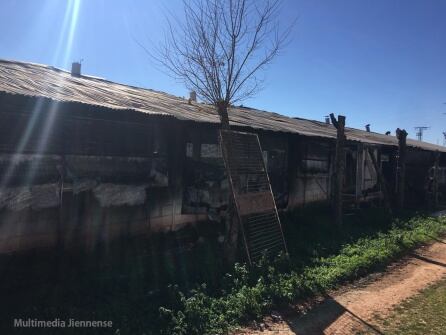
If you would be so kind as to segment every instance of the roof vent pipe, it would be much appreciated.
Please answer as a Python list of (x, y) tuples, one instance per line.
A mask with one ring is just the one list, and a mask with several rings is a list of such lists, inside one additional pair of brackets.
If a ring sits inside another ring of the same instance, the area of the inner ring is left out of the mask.
[(327, 115), (325, 117), (325, 122), (326, 124), (330, 124), (330, 117), (331, 116)]
[(367, 132), (370, 132), (370, 124), (367, 124), (365, 127)]
[(71, 71), (71, 75), (74, 76), (78, 77), (81, 76), (81, 63), (79, 62), (73, 62), (72, 65)]
[(195, 102), (197, 101), (197, 96), (196, 91), (190, 91), (190, 95), (189, 100)]

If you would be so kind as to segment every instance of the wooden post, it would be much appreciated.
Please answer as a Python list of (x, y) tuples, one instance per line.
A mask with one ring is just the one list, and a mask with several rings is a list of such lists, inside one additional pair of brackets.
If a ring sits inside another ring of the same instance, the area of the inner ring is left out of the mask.
[(295, 200), (294, 197), (296, 190), (296, 186), (297, 174), (298, 171), (296, 167), (299, 166), (299, 159), (298, 155), (299, 151), (298, 149), (299, 137), (290, 135), (288, 138), (288, 196), (289, 194), (288, 201), (288, 205), (293, 204)]
[(373, 151), (371, 147), (368, 147), (368, 152), (371, 158), (372, 163), (377, 174), (377, 179), (378, 183), (380, 186), (381, 190), (384, 200), (384, 204), (386, 208), (389, 213), (392, 213), (389, 196), (388, 192), (387, 183), (382, 173), (380, 163), (379, 165), (377, 161)]
[(433, 198), (432, 196), (433, 205), (434, 209), (438, 208), (438, 177), (439, 167), (440, 153), (436, 151), (433, 169), (433, 174), (432, 193)]
[(407, 133), (404, 129), (402, 130), (397, 127), (396, 134), (398, 141), (398, 149), (397, 172), (397, 207), (401, 209), (404, 207), (405, 189), (405, 182), (406, 160), (406, 143)]
[(356, 159), (357, 157), (356, 172), (356, 179), (355, 198), (357, 207), (359, 203), (362, 196), (362, 194), (364, 183), (364, 165), (365, 155), (364, 146), (361, 142), (357, 146), (357, 154)]
[(342, 225), (342, 198), (343, 184), (345, 168), (345, 143), (346, 139), (345, 134), (345, 116), (339, 115), (337, 121), (333, 113), (329, 115), (334, 126), (336, 127), (337, 131), (336, 147), (335, 160), (334, 183), (333, 192), (333, 205), (335, 220), (338, 225)]

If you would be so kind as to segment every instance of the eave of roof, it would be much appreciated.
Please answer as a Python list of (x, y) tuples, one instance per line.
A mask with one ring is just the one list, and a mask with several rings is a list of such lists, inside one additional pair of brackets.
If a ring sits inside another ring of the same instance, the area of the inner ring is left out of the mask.
[[(217, 124), (219, 119), (215, 109), (210, 105), (194, 102), (162, 92), (117, 83), (96, 77), (82, 75), (78, 77), (72, 76), (69, 72), (49, 66), (15, 61), (0, 60), (0, 91), (10, 94), (38, 97), (45, 97), (56, 101), (69, 102), (75, 102), (118, 110), (131, 110), (151, 115), (172, 116), (180, 120)], [(332, 125), (328, 125), (323, 122), (288, 117), (278, 114), (245, 107), (233, 107), (229, 110), (231, 125), (262, 130), (299, 134), (305, 136), (329, 138), (336, 138), (336, 130)], [(346, 128), (346, 136), (348, 140), (373, 144), (396, 146), (397, 142), (396, 137), (352, 128)], [(446, 148), (429, 143), (416, 141), (408, 139), (409, 146), (427, 150), (446, 152)]]

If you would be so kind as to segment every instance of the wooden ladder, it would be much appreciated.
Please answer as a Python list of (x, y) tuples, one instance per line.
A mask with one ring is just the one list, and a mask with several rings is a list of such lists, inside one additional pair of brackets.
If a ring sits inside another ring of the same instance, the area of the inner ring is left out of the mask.
[(256, 134), (227, 130), (220, 130), (220, 138), (223, 157), (228, 177), (230, 188), (238, 218), (248, 258), (250, 264), (260, 259), (263, 253), (275, 256), (281, 251), (287, 254), (287, 249), (271, 187), (259, 140)]

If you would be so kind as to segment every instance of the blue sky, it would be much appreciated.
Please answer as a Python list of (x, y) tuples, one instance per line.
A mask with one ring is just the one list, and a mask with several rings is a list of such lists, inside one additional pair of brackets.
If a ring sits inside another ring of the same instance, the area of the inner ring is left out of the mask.
[[(431, 126), (425, 134), (426, 141), (443, 144), (442, 131), (446, 131), (446, 92), (446, 0), (304, 0), (285, 0), (280, 20), (285, 24), (298, 17), (292, 36), (292, 41), (266, 72), (266, 88), (255, 97), (243, 104), (287, 115), (320, 120), (330, 112), (347, 115), (347, 126), (362, 128), (369, 122), (376, 132), (394, 131), (397, 127), (406, 128), (410, 137), (415, 137), (414, 126)], [(163, 19), (165, 11), (177, 12), (180, 8), (181, 0), (130, 0), (126, 1), (110, 0), (1, 0), (0, 8), (0, 58), (34, 62), (69, 69), (72, 61), (83, 59), (82, 72), (115, 81), (164, 91), (180, 96), (187, 96), (187, 91), (182, 85), (156, 69), (135, 41), (140, 41), (150, 48), (150, 40), (158, 41), (165, 26)]]

